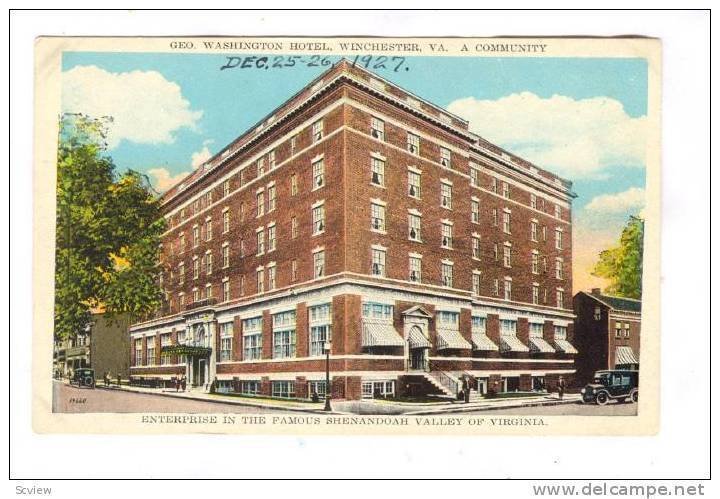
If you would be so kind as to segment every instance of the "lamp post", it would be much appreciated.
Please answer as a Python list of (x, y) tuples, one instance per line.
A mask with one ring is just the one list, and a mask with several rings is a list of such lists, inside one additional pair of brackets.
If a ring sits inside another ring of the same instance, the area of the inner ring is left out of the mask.
[(330, 412), (331, 410), (330, 397), (331, 399), (330, 376), (330, 360), (331, 342), (326, 340), (324, 344), (324, 348), (326, 355), (326, 371), (325, 402), (324, 411)]

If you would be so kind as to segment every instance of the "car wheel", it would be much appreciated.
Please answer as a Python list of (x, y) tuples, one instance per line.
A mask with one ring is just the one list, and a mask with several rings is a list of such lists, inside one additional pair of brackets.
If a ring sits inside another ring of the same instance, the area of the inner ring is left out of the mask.
[(638, 391), (636, 391), (632, 393), (631, 398), (633, 403), (637, 403), (638, 401)]
[(604, 392), (599, 392), (596, 397), (596, 401), (598, 405), (605, 405), (608, 403), (609, 399), (608, 395)]

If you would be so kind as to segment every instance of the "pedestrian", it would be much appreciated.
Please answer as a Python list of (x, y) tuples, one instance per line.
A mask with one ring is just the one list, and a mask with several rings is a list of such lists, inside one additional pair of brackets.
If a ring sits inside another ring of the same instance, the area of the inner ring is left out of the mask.
[(108, 371), (105, 371), (103, 377), (103, 379), (105, 387), (108, 387), (109, 383), (109, 375)]
[(185, 391), (186, 389), (186, 376), (183, 375), (182, 380), (182, 390)]
[(565, 381), (564, 379), (561, 375), (558, 382), (558, 391), (559, 399), (562, 400), (563, 398), (564, 393), (565, 389)]
[(463, 376), (463, 387), (464, 401), (465, 403), (469, 403), (470, 399), (470, 385), (467, 376)]
[(121, 383), (121, 377), (120, 373), (118, 373), (117, 378), (117, 386), (120, 387)]
[(178, 376), (177, 375), (174, 379), (175, 386), (176, 390), (176, 392), (179, 392), (180, 382), (180, 377)]

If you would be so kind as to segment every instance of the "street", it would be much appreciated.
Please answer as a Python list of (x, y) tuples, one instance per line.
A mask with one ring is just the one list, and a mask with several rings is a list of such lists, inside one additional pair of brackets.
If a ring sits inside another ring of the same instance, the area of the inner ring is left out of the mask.
[(75, 386), (70, 386), (58, 381), (53, 381), (53, 411), (67, 413), (101, 413), (105, 412), (118, 413), (258, 413), (277, 412), (290, 413), (281, 409), (263, 408), (184, 399), (116, 390), (79, 388)]
[(635, 416), (637, 413), (637, 404), (629, 403), (619, 403), (611, 402), (604, 406), (578, 403), (546, 406), (526, 407), (522, 407), (492, 410), (486, 410), (467, 412), (461, 414), (482, 414), (487, 415), (491, 414), (514, 415), (553, 415), (606, 416)]

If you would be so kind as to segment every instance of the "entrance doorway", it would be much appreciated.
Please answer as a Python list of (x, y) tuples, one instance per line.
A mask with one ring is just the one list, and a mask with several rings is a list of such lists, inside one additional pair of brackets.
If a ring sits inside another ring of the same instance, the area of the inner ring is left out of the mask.
[(203, 387), (206, 381), (206, 374), (205, 372), (207, 360), (194, 357), (192, 360), (193, 373), (192, 380), (192, 386), (197, 387)]
[(410, 355), (409, 362), (411, 370), (426, 370), (427, 363), (427, 359), (426, 355), (427, 349), (425, 348), (409, 348)]

